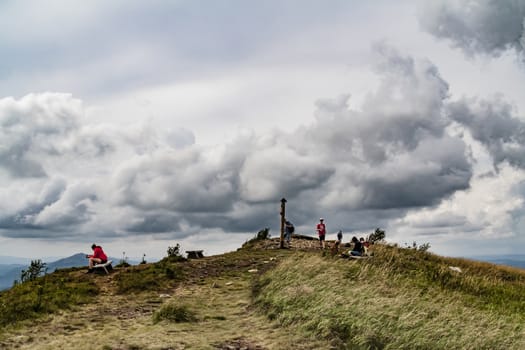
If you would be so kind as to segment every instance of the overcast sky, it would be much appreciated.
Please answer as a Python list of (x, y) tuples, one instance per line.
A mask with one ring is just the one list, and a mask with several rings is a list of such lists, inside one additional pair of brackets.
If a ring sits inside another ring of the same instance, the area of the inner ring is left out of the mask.
[(92, 242), (100, 243), (111, 256), (162, 258), (168, 247), (180, 243), (182, 250), (203, 249), (207, 255), (234, 250), (267, 226), (272, 236), (278, 236), (280, 198), (287, 198), (287, 215), (301, 234), (314, 235), (318, 217), (325, 217), (330, 240), (342, 229), (345, 241), (383, 228), (390, 243), (430, 243), (432, 252), (449, 256), (521, 253), (525, 240), (525, 0), (354, 1), (344, 0), (192, 1), (6, 0), (0, 4), (0, 255), (29, 257), (62, 256), (88, 251)]

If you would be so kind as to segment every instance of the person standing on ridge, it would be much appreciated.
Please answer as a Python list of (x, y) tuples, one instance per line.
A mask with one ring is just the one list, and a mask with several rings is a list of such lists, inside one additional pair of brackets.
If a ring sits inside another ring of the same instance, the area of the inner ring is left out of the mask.
[(341, 245), (343, 235), (342, 230), (339, 230), (337, 234), (337, 238), (331, 250), (332, 257), (333, 256), (337, 254), (338, 254), (340, 245)]
[(290, 247), (291, 239), (291, 237), (293, 233), (295, 230), (294, 225), (288, 220), (286, 220), (285, 223), (285, 234), (284, 238), (288, 246), (289, 247)]
[(94, 271), (94, 265), (97, 264), (103, 264), (107, 262), (107, 257), (102, 248), (102, 247), (95, 244), (94, 243), (91, 247), (93, 251), (93, 255), (86, 255), (86, 258), (90, 259), (89, 260), (88, 269), (87, 273), (93, 273)]
[(324, 219), (322, 218), (320, 218), (319, 222), (316, 227), (320, 243), (320, 246), (323, 250), (325, 247), (325, 241), (326, 231), (326, 227), (324, 223)]

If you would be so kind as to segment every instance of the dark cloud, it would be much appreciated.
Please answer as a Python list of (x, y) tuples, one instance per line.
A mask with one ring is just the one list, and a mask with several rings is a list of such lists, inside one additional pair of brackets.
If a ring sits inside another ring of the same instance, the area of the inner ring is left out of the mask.
[(438, 38), (448, 39), (457, 47), (461, 49), (469, 55), (480, 54), (486, 54), (496, 56), (507, 50), (512, 49), (523, 55), (525, 44), (525, 31), (524, 27), (525, 13), (525, 5), (524, 1), (506, 0), (486, 0), (464, 1), (441, 0), (437, 1), (426, 2), (420, 17), (420, 21), (422, 28)]
[(448, 104), (447, 111), (449, 118), (464, 126), (470, 133), (474, 139), (482, 143), (491, 154), (495, 167), (506, 160), (509, 164), (525, 169), (525, 123), (515, 115), (512, 106), (499, 98), (490, 100), (470, 99), (462, 99)]
[(334, 208), (341, 206), (351, 209), (378, 209), (382, 210), (433, 205), (456, 191), (468, 188), (472, 170), (466, 155), (466, 148), (463, 141), (444, 133), (450, 122), (443, 114), (443, 106), (448, 94), (448, 85), (440, 76), (435, 66), (425, 61), (416, 61), (412, 58), (401, 55), (391, 48), (379, 45), (377, 49), (381, 59), (377, 70), (382, 73), (383, 82), (374, 94), (370, 94), (360, 113), (348, 109), (348, 95), (334, 100), (323, 100), (318, 103), (317, 124), (298, 133), (301, 140), (296, 147), (306, 149), (297, 152), (313, 155), (319, 167), (331, 169), (334, 174), (319, 192), (321, 198)]
[(161, 233), (182, 231), (178, 223), (177, 217), (175, 217), (169, 213), (160, 213), (158, 214), (148, 214), (143, 217), (138, 219), (137, 222), (131, 222), (130, 226), (127, 227), (127, 231), (131, 233)]

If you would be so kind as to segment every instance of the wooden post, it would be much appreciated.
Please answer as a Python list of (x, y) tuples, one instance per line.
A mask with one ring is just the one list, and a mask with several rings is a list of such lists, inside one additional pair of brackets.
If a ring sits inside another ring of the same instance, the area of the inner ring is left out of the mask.
[(281, 209), (280, 213), (281, 219), (281, 223), (280, 228), (281, 226), (280, 237), (280, 248), (283, 249), (284, 247), (284, 239), (285, 219), (285, 203), (288, 201), (283, 197), (281, 200)]

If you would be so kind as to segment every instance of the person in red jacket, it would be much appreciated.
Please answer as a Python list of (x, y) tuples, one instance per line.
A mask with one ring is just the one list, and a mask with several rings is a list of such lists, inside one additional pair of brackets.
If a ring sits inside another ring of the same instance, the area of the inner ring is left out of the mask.
[(316, 229), (319, 239), (321, 248), (324, 249), (325, 247), (325, 246), (326, 226), (325, 226), (323, 218), (320, 218), (320, 222), (317, 224)]
[(102, 248), (102, 247), (95, 244), (94, 243), (91, 247), (93, 251), (93, 255), (88, 255), (85, 257), (89, 259), (88, 270), (87, 274), (88, 273), (92, 273), (95, 269), (93, 268), (95, 264), (102, 264), (107, 262), (107, 257)]

